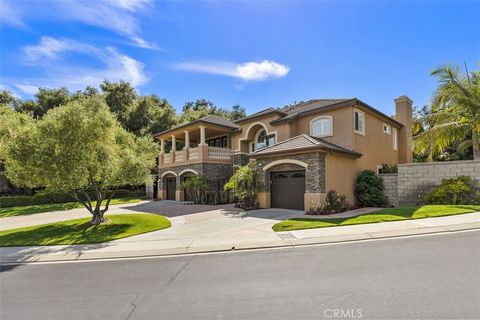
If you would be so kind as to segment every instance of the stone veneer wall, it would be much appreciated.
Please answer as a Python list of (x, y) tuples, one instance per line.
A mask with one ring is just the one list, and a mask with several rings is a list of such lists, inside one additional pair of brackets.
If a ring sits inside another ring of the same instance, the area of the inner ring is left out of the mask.
[(395, 173), (391, 174), (381, 174), (379, 175), (383, 178), (384, 188), (384, 193), (387, 197), (389, 207), (390, 206), (398, 206), (398, 175)]
[[(418, 204), (423, 196), (427, 194), (435, 187), (441, 184), (441, 180), (445, 178), (453, 178), (464, 175), (470, 177), (475, 180), (480, 181), (480, 160), (472, 160), (468, 161), (455, 161), (441, 162), (402, 164), (398, 166), (398, 174), (396, 179), (395, 174), (389, 175), (381, 175), (384, 179), (386, 195), (390, 197), (392, 205), (405, 205)], [(397, 189), (397, 199), (395, 203), (394, 190)]]
[(259, 179), (265, 192), (270, 192), (269, 173), (271, 171), (279, 171), (300, 170), (305, 168), (292, 164), (280, 164), (271, 168), (265, 172), (263, 171), (263, 167), (272, 162), (277, 160), (288, 159), (298, 160), (308, 164), (308, 168), (306, 170), (306, 193), (325, 193), (326, 186), (325, 173), (325, 153), (314, 152), (308, 153), (285, 156), (280, 156), (256, 159), (257, 166), (256, 167), (259, 174)]
[[(233, 169), (231, 164), (211, 163), (199, 163), (193, 164), (182, 165), (166, 168), (159, 169), (159, 173), (158, 175), (160, 178), (164, 172), (171, 171), (176, 174), (176, 190), (182, 190), (181, 185), (181, 176), (180, 178), (179, 173), (186, 169), (190, 169), (196, 171), (200, 175), (205, 176), (209, 182), (210, 185), (214, 188), (221, 186), (223, 189), (223, 184), (231, 177), (233, 173)], [(166, 189), (166, 179), (159, 179), (159, 189), (158, 191), (160, 195), (161, 189)]]
[(240, 153), (241, 154), (233, 154), (232, 158), (233, 160), (233, 165), (236, 166), (243, 166), (247, 164), (248, 164), (249, 160), (248, 156), (249, 155)]

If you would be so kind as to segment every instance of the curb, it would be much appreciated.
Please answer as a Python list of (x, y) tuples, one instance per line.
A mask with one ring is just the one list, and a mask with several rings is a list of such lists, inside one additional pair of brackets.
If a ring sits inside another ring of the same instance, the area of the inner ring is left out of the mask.
[(358, 234), (351, 234), (336, 236), (331, 236), (297, 239), (279, 240), (279, 241), (230, 247), (224, 245), (213, 247), (198, 247), (194, 248), (186, 247), (137, 251), (127, 251), (96, 253), (70, 253), (61, 255), (48, 253), (17, 256), (13, 255), (0, 257), (0, 265), (18, 265), (51, 262), (104, 261), (122, 259), (132, 259), (162, 257), (169, 257), (215, 253), (221, 253), (273, 249), (281, 249), (319, 245), (337, 244), (364, 241), (391, 239), (406, 237), (420, 236), (480, 230), (480, 222), (475, 222), (471, 223), (448, 225), (382, 232), (374, 232)]

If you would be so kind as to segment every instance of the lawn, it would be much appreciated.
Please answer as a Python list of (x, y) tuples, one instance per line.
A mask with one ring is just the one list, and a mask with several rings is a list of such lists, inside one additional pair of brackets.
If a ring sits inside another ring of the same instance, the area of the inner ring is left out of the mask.
[[(0, 218), (7, 217), (20, 216), (46, 212), (53, 211), (67, 210), (77, 208), (83, 207), (83, 205), (74, 201), (69, 203), (43, 204), (39, 205), (23, 206), (12, 207), (0, 208)], [(139, 198), (119, 198), (117, 199), (112, 199), (110, 204), (113, 205), (117, 204), (121, 204), (134, 203), (142, 200)], [(96, 201), (91, 204), (95, 205)]]
[(295, 218), (283, 221), (276, 224), (271, 228), (275, 231), (283, 231), (307, 229), (340, 226), (373, 223), (425, 218), (445, 216), (468, 213), (480, 211), (480, 205), (425, 205), (423, 206), (391, 208), (383, 209), (367, 214), (355, 217), (345, 218), (328, 218), (330, 219), (321, 218), (317, 219), (313, 218)]
[(85, 218), (34, 226), (0, 231), (0, 246), (22, 246), (45, 245), (62, 245), (85, 244), (98, 243), (127, 237), (153, 231), (169, 228), (171, 224), (169, 220), (163, 216), (152, 214), (128, 214), (114, 215), (105, 215), (109, 222), (99, 225), (93, 225), (89, 224), (90, 218)]

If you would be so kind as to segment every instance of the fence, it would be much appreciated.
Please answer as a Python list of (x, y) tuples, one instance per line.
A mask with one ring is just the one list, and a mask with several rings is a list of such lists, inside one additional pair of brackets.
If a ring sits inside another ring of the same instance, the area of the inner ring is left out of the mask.
[(434, 162), (426, 163), (402, 164), (398, 166), (398, 174), (381, 174), (384, 181), (385, 193), (389, 198), (389, 202), (392, 206), (418, 204), (422, 197), (430, 192), (435, 187), (441, 184), (441, 180), (445, 178), (454, 178), (460, 176), (468, 176), (475, 180), (480, 181), (480, 160), (470, 160), (468, 161)]

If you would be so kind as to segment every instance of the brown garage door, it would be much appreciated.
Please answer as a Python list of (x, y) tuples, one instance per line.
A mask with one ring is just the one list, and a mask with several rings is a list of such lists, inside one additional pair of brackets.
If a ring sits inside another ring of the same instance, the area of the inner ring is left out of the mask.
[(304, 210), (305, 177), (305, 170), (299, 170), (297, 171), (291, 171), (271, 172), (271, 206), (274, 208), (282, 208)]
[(166, 178), (167, 197), (167, 200), (175, 200), (176, 181), (176, 178), (174, 177), (170, 177)]

